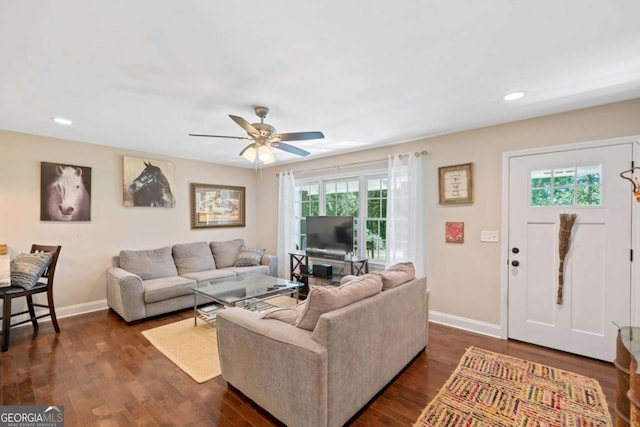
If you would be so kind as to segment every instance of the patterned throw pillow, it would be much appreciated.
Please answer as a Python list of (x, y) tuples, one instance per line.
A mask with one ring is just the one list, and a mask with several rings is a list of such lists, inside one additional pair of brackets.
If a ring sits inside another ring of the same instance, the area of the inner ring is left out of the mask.
[(10, 263), (11, 285), (14, 286), (18, 286), (28, 290), (34, 287), (51, 261), (52, 257), (51, 253), (43, 252), (38, 253), (26, 253), (20, 254)]
[(235, 265), (237, 267), (255, 266), (260, 265), (261, 259), (265, 252), (265, 249), (251, 248), (247, 247), (243, 245), (240, 250), (240, 252), (236, 258)]

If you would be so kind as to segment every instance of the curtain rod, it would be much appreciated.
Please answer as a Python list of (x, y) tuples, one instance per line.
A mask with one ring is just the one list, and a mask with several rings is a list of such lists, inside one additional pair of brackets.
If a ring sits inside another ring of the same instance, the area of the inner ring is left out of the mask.
[[(376, 163), (386, 162), (389, 159), (378, 159), (369, 161), (357, 162), (340, 165), (324, 167), (323, 168), (307, 169), (303, 170), (293, 171), (294, 174), (298, 173), (302, 173), (323, 171), (344, 168), (353, 166), (357, 166)], [(425, 156), (429, 153), (425, 150), (418, 152), (414, 152), (415, 157)], [(402, 155), (398, 155), (399, 160), (409, 156), (411, 154)], [(279, 172), (275, 174), (278, 176), (283, 172)]]

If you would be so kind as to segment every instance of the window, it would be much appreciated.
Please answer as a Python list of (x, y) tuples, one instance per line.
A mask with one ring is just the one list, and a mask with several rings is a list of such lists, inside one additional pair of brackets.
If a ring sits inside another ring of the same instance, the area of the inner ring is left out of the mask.
[(386, 177), (367, 178), (367, 207), (366, 230), (366, 251), (368, 256), (373, 259), (383, 261), (386, 259), (386, 225), (387, 203), (387, 188), (388, 181)]
[(601, 165), (590, 165), (592, 166), (568, 167), (532, 171), (530, 180), (531, 186), (531, 193), (530, 198), (531, 206), (601, 206)]
[(306, 249), (306, 217), (319, 215), (319, 188), (318, 184), (308, 184), (296, 186), (296, 197), (294, 203), (296, 215), (297, 226), (296, 235), (296, 249), (302, 250)]
[[(336, 178), (320, 178), (302, 181), (296, 185), (296, 194), (295, 203), (297, 228), (296, 233), (296, 241), (297, 249), (306, 250), (306, 217), (313, 215), (341, 216), (345, 215), (354, 217), (354, 252), (359, 255), (367, 255), (372, 262), (384, 262), (386, 258), (386, 223), (387, 201), (387, 173), (376, 173), (363, 173), (351, 176)], [(365, 236), (362, 243), (360, 236)]]

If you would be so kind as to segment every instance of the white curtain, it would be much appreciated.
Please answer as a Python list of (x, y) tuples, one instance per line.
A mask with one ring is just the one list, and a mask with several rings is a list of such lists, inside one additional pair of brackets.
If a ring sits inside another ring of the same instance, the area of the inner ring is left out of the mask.
[(423, 155), (412, 153), (408, 155), (398, 155), (390, 156), (388, 162), (388, 174), (387, 227), (387, 267), (399, 262), (413, 262), (416, 269), (416, 275), (425, 275), (426, 238), (425, 233), (426, 226), (425, 207), (425, 199)]
[(279, 199), (277, 252), (278, 260), (278, 277), (285, 278), (289, 278), (290, 267), (290, 260), (289, 253), (295, 249), (295, 220), (294, 210), (295, 188), (295, 181), (293, 171), (288, 171), (279, 173)]

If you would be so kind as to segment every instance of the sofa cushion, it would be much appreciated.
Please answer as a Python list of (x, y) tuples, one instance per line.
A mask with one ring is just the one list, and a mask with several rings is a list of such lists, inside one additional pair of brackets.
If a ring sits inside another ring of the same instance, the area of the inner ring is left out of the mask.
[(183, 274), (180, 276), (190, 279), (194, 280), (198, 283), (211, 280), (218, 280), (226, 278), (231, 278), (236, 276), (235, 272), (228, 269), (215, 269), (211, 270), (208, 270)]
[(262, 257), (267, 249), (254, 248), (250, 248), (242, 245), (239, 253), (236, 258), (235, 262), (235, 266), (238, 267), (253, 266), (260, 265)]
[(11, 286), (18, 286), (28, 290), (32, 289), (40, 278), (50, 263), (52, 258), (52, 254), (48, 252), (40, 252), (36, 253), (24, 253), (20, 254), (10, 262), (10, 278)]
[(215, 241), (210, 243), (211, 251), (213, 255), (215, 262), (217, 268), (225, 268), (234, 266), (237, 257), (240, 252), (241, 247), (245, 244), (243, 239), (235, 239), (235, 240), (216, 242)]
[(374, 295), (380, 293), (382, 288), (382, 280), (380, 276), (371, 274), (367, 274), (338, 287), (328, 286), (312, 286), (307, 297), (307, 304), (295, 325), (301, 329), (313, 330), (318, 322), (319, 317), (323, 314), (348, 305)]
[(382, 290), (391, 289), (399, 285), (407, 282), (415, 278), (415, 268), (412, 262), (405, 262), (396, 264), (383, 271), (371, 273), (380, 276), (382, 280)]
[(179, 276), (187, 273), (200, 272), (202, 271), (215, 269), (216, 265), (209, 245), (205, 241), (201, 242), (197, 242), (184, 244), (175, 244), (172, 249), (173, 255)]
[(270, 273), (269, 266), (263, 265), (256, 265), (258, 266), (236, 267), (231, 267), (224, 270), (233, 272), (239, 276), (250, 274), (260, 274), (269, 275)]
[(281, 321), (293, 325), (295, 325), (300, 317), (302, 315), (307, 304), (306, 300), (293, 307), (276, 307), (265, 310), (262, 315), (262, 319), (273, 319)]
[(174, 276), (172, 277), (166, 277), (147, 280), (144, 285), (144, 297), (145, 303), (152, 303), (186, 295), (192, 295), (193, 291), (186, 286), (195, 284), (195, 281), (178, 276)]
[(166, 277), (177, 276), (177, 270), (172, 255), (171, 247), (164, 247), (152, 250), (141, 250), (137, 251), (125, 250), (120, 251), (120, 266), (125, 270), (137, 275), (144, 280)]

